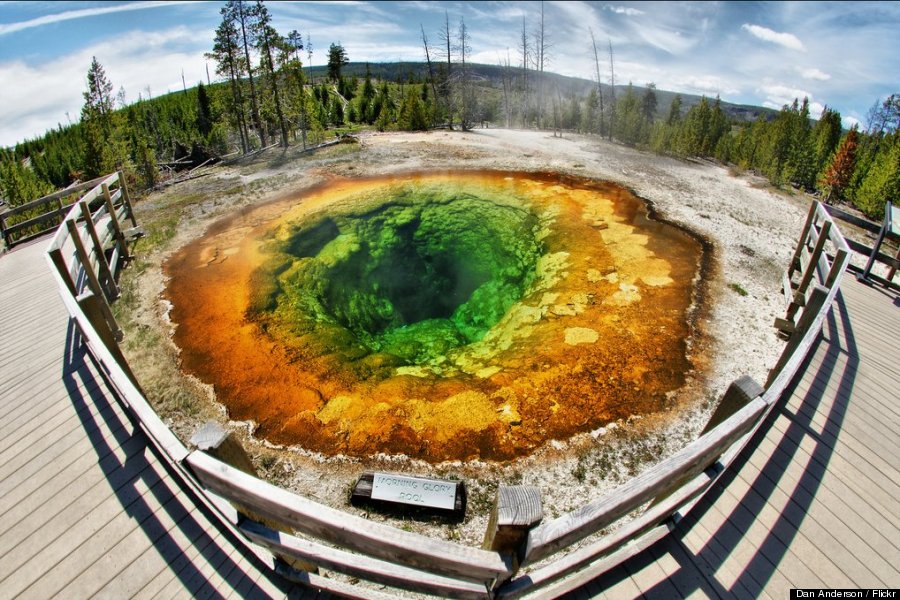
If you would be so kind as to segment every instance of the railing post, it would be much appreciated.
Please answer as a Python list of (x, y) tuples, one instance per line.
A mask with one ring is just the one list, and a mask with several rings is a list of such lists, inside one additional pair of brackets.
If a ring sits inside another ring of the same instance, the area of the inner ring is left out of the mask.
[(107, 183), (102, 183), (102, 190), (104, 201), (110, 216), (111, 222), (114, 228), (116, 243), (119, 248), (119, 251), (122, 258), (127, 260), (130, 256), (127, 248), (127, 244), (124, 237), (119, 220), (116, 214), (115, 207), (112, 201)]
[(7, 230), (6, 224), (5, 209), (4, 212), (0, 214), (0, 232), (2, 235), (5, 245), (7, 249), (11, 249), (12, 246), (10, 237), (11, 237)]
[[(859, 280), (866, 281), (876, 260), (880, 248), (888, 232), (891, 216), (892, 203), (889, 199), (885, 205), (885, 216), (876, 241), (862, 273), (859, 277)], [(892, 278), (893, 272), (888, 279), (889, 282)]]
[(68, 291), (73, 298), (77, 296), (77, 291), (68, 266), (65, 261), (62, 255), (62, 251), (58, 248), (54, 248), (48, 252), (51, 260), (64, 282)]
[(105, 280), (108, 292), (107, 295), (108, 300), (112, 301), (119, 296), (119, 291), (109, 264), (106, 258), (105, 253), (94, 224), (92, 214), (88, 202), (84, 201), (80, 201), (79, 206), (85, 221), (85, 226), (93, 245), (93, 250), (97, 256), (98, 264), (101, 274)]
[(794, 352), (799, 345), (819, 313), (823, 309), (829, 290), (815, 282), (812, 292), (805, 308), (799, 319), (798, 323), (776, 364), (770, 372), (765, 387), (768, 388), (791, 358)]
[(788, 267), (788, 277), (790, 278), (793, 273), (797, 269), (803, 249), (807, 241), (808, 235), (814, 221), (817, 210), (817, 202), (813, 201), (810, 206), (804, 226), (796, 248)]
[(702, 432), (701, 436), (716, 427), (765, 391), (750, 375), (744, 375), (730, 384)]
[(826, 288), (831, 289), (836, 283), (846, 268), (846, 263), (848, 254), (846, 250), (840, 248), (835, 251), (835, 255), (831, 267), (824, 285)]
[[(819, 262), (829, 235), (832, 223), (830, 220), (826, 220), (822, 225), (818, 232), (818, 236), (812, 252), (809, 259), (809, 263), (804, 267), (801, 279), (797, 289), (797, 293), (805, 297), (806, 291), (818, 268)], [(792, 315), (789, 309), (788, 315), (790, 319)]]
[[(496, 498), (484, 539), (483, 549), (495, 551), (512, 557), (513, 570), (510, 577), (514, 576), (524, 558), (529, 531), (541, 522), (543, 513), (539, 487), (531, 486), (507, 486), (501, 485), (498, 489)], [(503, 582), (496, 582), (495, 587)]]
[[(253, 476), (258, 477), (257, 472), (244, 448), (234, 435), (219, 424), (214, 422), (207, 422), (195, 431), (190, 441), (191, 446), (208, 454), (218, 460)], [(240, 504), (232, 503), (233, 507), (239, 514), (273, 529), (289, 532), (293, 529), (285, 524), (256, 515), (253, 511)], [(275, 555), (281, 560), (295, 568), (312, 573), (318, 573), (317, 565), (304, 560), (286, 556)]]
[(103, 297), (88, 291), (76, 297), (78, 305), (99, 336), (102, 342), (118, 365), (128, 377), (137, 389), (141, 389), (136, 377), (131, 369), (118, 344), (117, 338), (121, 336), (119, 332), (112, 329), (105, 316), (104, 305), (108, 308)]
[(63, 201), (64, 197), (60, 197), (56, 200), (58, 205), (57, 208), (57, 212), (61, 223), (65, 217), (66, 213), (66, 207)]
[(900, 248), (899, 246), (896, 254), (894, 260), (894, 264), (890, 268), (886, 277), (887, 282), (891, 282), (892, 281), (897, 271), (897, 263), (900, 262)]
[(123, 202), (127, 208), (128, 217), (130, 218), (133, 228), (138, 226), (131, 202), (130, 197), (124, 175), (122, 171), (118, 171), (118, 179), (122, 195)]
[(109, 305), (102, 287), (96, 274), (90, 263), (90, 257), (85, 247), (76, 223), (73, 219), (66, 220), (66, 225), (69, 231), (73, 243), (75, 247), (77, 260), (80, 262), (90, 289), (101, 303), (101, 311), (116, 339), (121, 339), (122, 332), (117, 323)]

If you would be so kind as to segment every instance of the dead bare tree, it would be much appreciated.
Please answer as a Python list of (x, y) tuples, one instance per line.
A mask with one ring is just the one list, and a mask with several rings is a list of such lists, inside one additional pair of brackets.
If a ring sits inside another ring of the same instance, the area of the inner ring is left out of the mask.
[(545, 25), (545, 19), (544, 4), (542, 0), (541, 5), (539, 23), (534, 33), (535, 55), (535, 63), (538, 74), (538, 107), (537, 117), (539, 129), (543, 127), (544, 91), (545, 84), (544, 79), (544, 70), (549, 64), (550, 59), (549, 52), (551, 45), (549, 42)]
[(599, 56), (595, 38), (592, 29), (589, 28), (594, 54), (596, 74), (599, 105), (599, 129), (598, 133), (602, 138), (604, 130), (604, 107), (602, 89), (602, 83), (600, 71)]
[(508, 47), (505, 62), (501, 59), (498, 61), (501, 67), (503, 96), (505, 119), (505, 125), (507, 128), (511, 127), (512, 95), (512, 91), (513, 75), (510, 63), (509, 50)]
[(446, 61), (446, 72), (442, 78), (441, 85), (441, 94), (445, 101), (449, 128), (453, 130), (453, 96), (452, 73), (452, 56), (453, 34), (450, 28), (449, 21), (449, 14), (445, 10), (445, 21), (438, 35)]
[(529, 38), (527, 32), (527, 24), (525, 15), (523, 12), (522, 20), (521, 43), (520, 47), (522, 86), (522, 105), (521, 109), (522, 119), (522, 126), (527, 128), (528, 124), (529, 95), (528, 74), (528, 66), (531, 58)]
[(475, 96), (473, 87), (471, 70), (467, 63), (467, 59), (472, 51), (468, 29), (461, 16), (458, 30), (457, 45), (460, 61), (458, 93), (459, 91), (460, 123), (463, 130), (467, 131), (471, 129), (474, 123), (475, 107)]
[(608, 133), (608, 139), (611, 140), (612, 138), (616, 114), (615, 82), (613, 52), (613, 48), (610, 39), (609, 41), (609, 52), (611, 97), (610, 108), (610, 117)]
[[(430, 56), (430, 49), (423, 25), (420, 24), (422, 40), (428, 68), (430, 85), (431, 85), (433, 98), (435, 99), (435, 105), (437, 106), (440, 99), (438, 95), (433, 67)], [(437, 115), (433, 112), (432, 117), (432, 124), (433, 126)]]

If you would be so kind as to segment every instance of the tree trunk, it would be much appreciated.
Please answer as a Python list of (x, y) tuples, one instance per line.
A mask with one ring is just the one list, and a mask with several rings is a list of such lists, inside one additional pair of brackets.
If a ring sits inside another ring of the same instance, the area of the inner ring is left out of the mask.
[(237, 4), (238, 8), (238, 14), (241, 27), (241, 34), (245, 57), (247, 64), (247, 71), (251, 94), (251, 110), (254, 123), (260, 138), (261, 146), (264, 147), (268, 146), (267, 134), (260, 118), (259, 109), (254, 78), (252, 72), (253, 70), (249, 52), (249, 44), (246, 31), (246, 26), (245, 22), (246, 18), (242, 1), (238, 0)]

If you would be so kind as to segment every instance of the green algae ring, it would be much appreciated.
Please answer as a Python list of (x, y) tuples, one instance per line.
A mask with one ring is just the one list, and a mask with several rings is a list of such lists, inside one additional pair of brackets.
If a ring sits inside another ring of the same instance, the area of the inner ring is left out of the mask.
[(184, 369), (211, 384), (232, 418), (258, 422), (257, 435), (276, 443), (297, 445), (326, 454), (404, 454), (433, 461), (476, 457), (503, 460), (526, 454), (549, 440), (564, 438), (624, 416), (659, 410), (666, 394), (682, 385), (690, 364), (686, 355), (687, 315), (700, 256), (700, 245), (683, 231), (648, 219), (643, 202), (616, 185), (553, 175), (491, 172), (449, 172), (341, 181), (228, 218), (167, 262), (169, 297)]

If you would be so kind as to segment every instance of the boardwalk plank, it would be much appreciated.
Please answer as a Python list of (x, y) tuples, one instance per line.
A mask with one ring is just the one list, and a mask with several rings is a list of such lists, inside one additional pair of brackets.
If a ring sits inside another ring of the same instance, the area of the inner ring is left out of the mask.
[[(861, 495), (858, 489), (847, 486), (835, 471), (824, 472), (821, 480), (810, 481), (803, 475), (805, 471), (796, 467), (784, 471), (781, 481), (782, 487), (797, 490), (802, 490), (804, 494), (818, 496), (820, 500), (834, 506), (842, 505), (874, 527), (889, 527), (888, 531), (895, 531), (900, 525), (900, 515), (893, 511), (886, 510), (886, 505), (891, 507), (896, 500), (882, 493), (880, 500), (885, 502), (885, 506), (875, 504), (871, 492), (873, 488), (866, 486), (865, 496)], [(745, 464), (742, 476), (754, 478), (759, 476), (766, 460), (787, 461), (793, 460), (809, 468), (819, 469), (824, 468), (811, 455), (798, 452), (795, 456), (789, 455), (767, 438), (760, 447), (761, 453)]]

